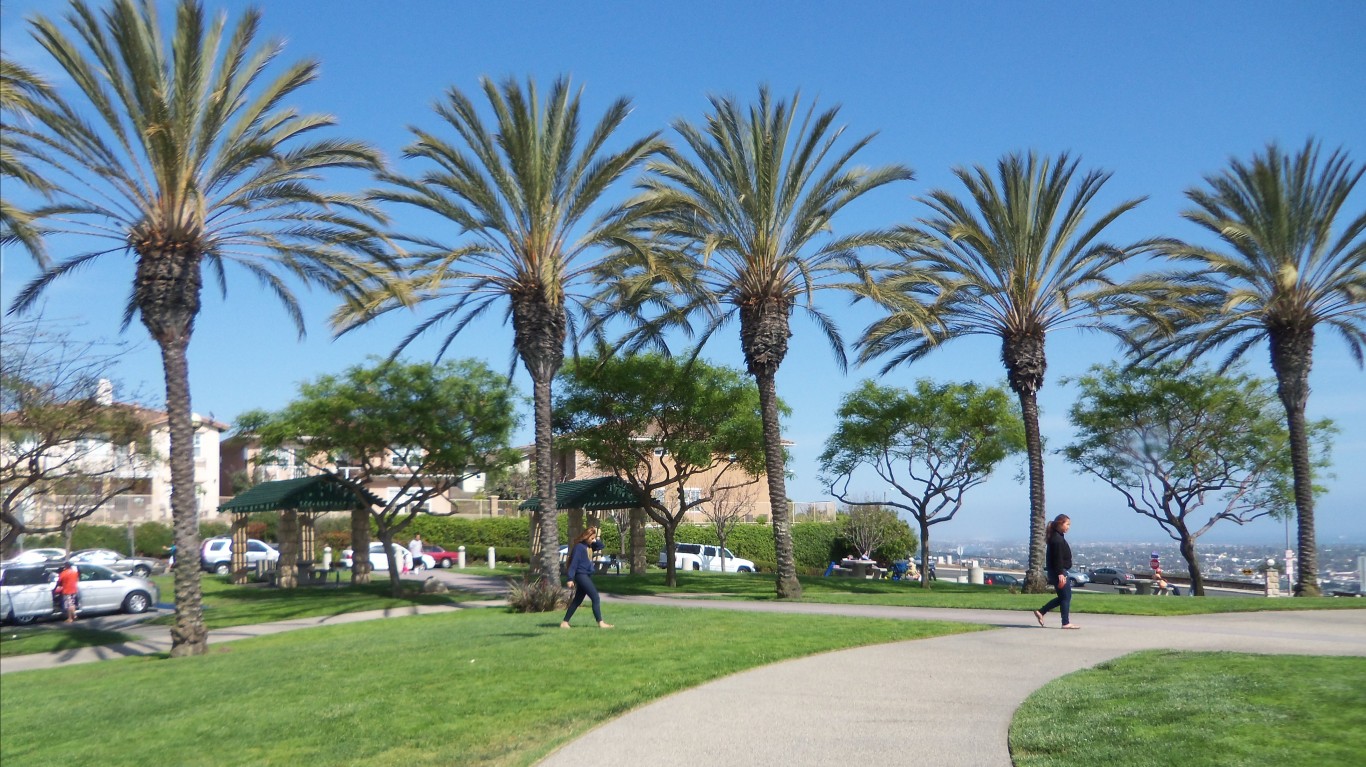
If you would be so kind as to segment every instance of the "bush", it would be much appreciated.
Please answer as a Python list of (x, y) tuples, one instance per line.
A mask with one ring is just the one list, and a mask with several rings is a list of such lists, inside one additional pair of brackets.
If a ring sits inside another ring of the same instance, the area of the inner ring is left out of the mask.
[(525, 578), (510, 582), (507, 598), (509, 609), (514, 612), (529, 613), (549, 612), (567, 608), (568, 591), (559, 586), (557, 582), (543, 579), (529, 580)]

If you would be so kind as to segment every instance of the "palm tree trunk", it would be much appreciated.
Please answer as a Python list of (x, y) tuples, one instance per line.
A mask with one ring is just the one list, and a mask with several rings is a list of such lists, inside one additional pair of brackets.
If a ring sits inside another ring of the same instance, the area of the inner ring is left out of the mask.
[(558, 584), (559, 567), (558, 556), (558, 530), (553, 458), (553, 441), (551, 425), (551, 380), (553, 374), (540, 380), (534, 379), (535, 443), (537, 484), (540, 509), (533, 514), (533, 524), (539, 531), (539, 550), (532, 550), (532, 577)]
[(1028, 462), (1030, 511), (1030, 535), (1029, 556), (1023, 593), (1044, 593), (1049, 590), (1043, 571), (1046, 544), (1045, 537), (1046, 528), (1042, 444), (1039, 423), (1039, 413), (1035, 391), (1025, 389), (1017, 392), (1024, 421)]
[(177, 560), (174, 572), (175, 621), (171, 630), (172, 644), (170, 655), (174, 657), (201, 655), (207, 651), (207, 631), (203, 621), (202, 602), (198, 553), (200, 548), (197, 501), (195, 495), (193, 443), (194, 437), (190, 398), (187, 353), (189, 332), (159, 341), (165, 374), (171, 477), (171, 510), (176, 552), (184, 552)]
[(1046, 368), (1043, 329), (1035, 329), (1002, 336), (1001, 359), (1007, 370), (1008, 383), (1019, 399), (1025, 430), (1029, 476), (1030, 506), (1030, 524), (1029, 555), (1023, 593), (1045, 593), (1053, 590), (1044, 575), (1046, 522), (1042, 441), (1040, 432), (1037, 393), (1042, 387)]
[(765, 467), (767, 478), (777, 566), (776, 593), (779, 599), (799, 599), (802, 594), (802, 588), (796, 576), (794, 553), (785, 485), (785, 466), (781, 436), (775, 376), (767, 371), (755, 375), (759, 393), (764, 439)]
[(527, 290), (512, 295), (512, 318), (514, 329), (514, 346), (533, 383), (535, 462), (536, 489), (541, 508), (533, 513), (529, 532), (531, 577), (559, 585), (558, 533), (553, 445), (551, 388), (554, 377), (562, 365), (567, 328), (567, 317), (563, 304), (551, 301), (544, 286), (529, 286)]
[(1289, 436), (1298, 531), (1298, 581), (1293, 588), (1296, 596), (1320, 596), (1314, 516), (1313, 475), (1305, 411), (1309, 392), (1309, 374), (1312, 364), (1313, 328), (1303, 329), (1291, 327), (1270, 329), (1271, 364), (1278, 381), (1278, 394), (1286, 412)]

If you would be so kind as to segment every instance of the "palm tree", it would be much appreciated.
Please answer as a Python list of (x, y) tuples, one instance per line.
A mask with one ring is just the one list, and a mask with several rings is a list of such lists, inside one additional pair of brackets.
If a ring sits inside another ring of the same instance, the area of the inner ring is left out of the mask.
[(833, 125), (839, 109), (797, 111), (796, 104), (774, 99), (761, 87), (757, 104), (747, 108), (732, 98), (711, 97), (712, 111), (701, 128), (680, 119), (673, 126), (695, 159), (671, 147), (650, 164), (636, 205), (648, 215), (650, 242), (627, 241), (598, 277), (610, 285), (602, 296), (611, 316), (639, 323), (627, 337), (627, 346), (662, 345), (669, 326), (692, 334), (691, 317), (702, 316), (701, 342), (738, 314), (741, 344), (748, 370), (759, 387), (765, 446), (765, 461), (778, 571), (777, 593), (780, 598), (799, 598), (785, 486), (785, 453), (781, 442), (776, 375), (787, 353), (791, 312), (799, 305), (820, 326), (843, 370), (846, 362), (841, 338), (832, 319), (813, 306), (814, 291), (838, 285), (834, 277), (859, 270), (858, 251), (871, 247), (895, 247), (903, 242), (896, 232), (884, 229), (831, 236), (831, 219), (848, 204), (885, 184), (913, 178), (911, 169), (897, 164), (877, 168), (849, 167), (853, 157), (873, 139), (871, 134), (836, 152), (842, 129)]
[(515, 352), (533, 381), (536, 481), (541, 506), (532, 529), (533, 567), (542, 580), (556, 579), (559, 571), (551, 424), (551, 384), (564, 359), (566, 338), (574, 321), (569, 308), (582, 306), (582, 298), (573, 292), (592, 266), (592, 253), (626, 222), (615, 209), (590, 219), (613, 184), (660, 147), (656, 132), (615, 152), (605, 149), (631, 109), (628, 99), (615, 100), (585, 139), (580, 136), (580, 96), (564, 78), (556, 81), (543, 102), (533, 81), (524, 88), (512, 79), (499, 86), (486, 77), (480, 81), (495, 120), (487, 127), (471, 99), (453, 87), (435, 110), (456, 136), (454, 144), (432, 132), (413, 128), (416, 140), (405, 149), (405, 157), (427, 161), (435, 167), (419, 176), (384, 175), (392, 187), (374, 192), (376, 199), (416, 206), (446, 218), (466, 240), (457, 246), (413, 237), (412, 278), (395, 290), (376, 292), (365, 306), (337, 314), (343, 333), (389, 310), (417, 303), (438, 307), (403, 340), (395, 354), (425, 332), (451, 322), (437, 355), (443, 354), (468, 323), (505, 299), (513, 327)]
[(1337, 218), (1364, 170), (1354, 169), (1343, 150), (1336, 150), (1320, 164), (1320, 146), (1311, 139), (1300, 152), (1288, 156), (1274, 142), (1248, 164), (1234, 158), (1224, 173), (1205, 177), (1208, 189), (1189, 189), (1186, 195), (1195, 206), (1182, 216), (1215, 235), (1228, 249), (1224, 252), (1177, 241), (1166, 241), (1160, 250), (1186, 268), (1159, 277), (1172, 287), (1165, 300), (1154, 300), (1138, 336), (1139, 347), (1159, 358), (1196, 358), (1227, 344), (1233, 345), (1221, 367), (1226, 369), (1264, 339), (1270, 345), (1270, 361), (1288, 421), (1298, 533), (1299, 579), (1294, 591), (1303, 597), (1320, 595), (1314, 522), (1312, 460), (1306, 414), (1315, 332), (1320, 324), (1338, 333), (1360, 367), (1366, 333), (1366, 210), (1350, 220), (1340, 235), (1333, 234)]
[(1106, 314), (1130, 301), (1129, 294), (1112, 288), (1111, 272), (1141, 246), (1122, 247), (1098, 240), (1104, 229), (1142, 200), (1125, 201), (1087, 224), (1088, 207), (1111, 174), (1093, 170), (1084, 175), (1069, 196), (1078, 162), (1064, 153), (1055, 160), (1031, 154), (1009, 154), (997, 162), (998, 182), (985, 167), (954, 169), (971, 197), (966, 201), (937, 189), (921, 200), (935, 212), (909, 233), (917, 242), (905, 252), (903, 260), (879, 281), (866, 283), (859, 293), (880, 303), (888, 313), (868, 328), (859, 344), (861, 362), (890, 355), (882, 373), (920, 358), (946, 340), (978, 334), (998, 337), (1010, 387), (1017, 394), (1024, 419), (1030, 483), (1030, 552), (1025, 588), (1032, 593), (1046, 590), (1043, 574), (1045, 507), (1042, 442), (1037, 399), (1046, 371), (1045, 340), (1047, 333), (1068, 327), (1090, 327), (1119, 332), (1104, 321)]
[[(384, 274), (377, 268), (387, 258), (371, 222), (376, 214), (363, 199), (320, 191), (311, 182), (330, 169), (379, 170), (379, 158), (367, 145), (337, 140), (305, 141), (303, 135), (332, 124), (330, 116), (299, 114), (281, 103), (317, 76), (315, 62), (295, 63), (269, 81), (262, 76), (279, 52), (279, 44), (254, 45), (261, 16), (248, 10), (229, 31), (225, 14), (210, 22), (198, 2), (182, 0), (177, 7), (172, 40), (164, 39), (154, 0), (117, 0), (99, 16), (82, 0), (74, 0), (65, 18), (75, 41), (42, 15), (32, 19), (32, 35), (73, 83), (78, 102), (58, 102), (39, 113), (29, 137), (43, 150), (29, 156), (52, 184), (54, 199), (69, 211), (48, 225), (51, 232), (69, 235), (81, 252), (44, 272), (17, 296), (10, 312), (27, 310), (49, 284), (109, 253), (132, 254), (135, 270), (124, 325), (137, 316), (160, 348), (164, 368), (172, 482), (171, 501), (175, 543), (180, 552), (199, 550), (187, 349), (199, 310), (204, 270), (211, 272), (225, 292), (227, 265), (243, 267), (281, 300), (302, 335), (302, 314), (283, 277), (288, 274), (346, 295)], [(206, 649), (197, 560), (184, 555), (175, 568), (176, 617), (171, 655), (200, 654)]]
[[(31, 70), (12, 60), (0, 58), (0, 115), (4, 115), (3, 127), (0, 131), (0, 180), (9, 179), (45, 195), (52, 187), (24, 157), (35, 149), (24, 135), (23, 127), (30, 124), (34, 114), (42, 111), (51, 98), (51, 87)], [(41, 266), (46, 267), (48, 262), (41, 235), (36, 227), (35, 212), (19, 208), (10, 197), (0, 197), (0, 246), (16, 242), (24, 246)]]

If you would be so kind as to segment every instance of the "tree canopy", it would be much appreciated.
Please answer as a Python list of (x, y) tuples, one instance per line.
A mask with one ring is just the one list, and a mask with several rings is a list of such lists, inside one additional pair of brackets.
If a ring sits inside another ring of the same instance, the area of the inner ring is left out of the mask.
[[(256, 434), (265, 450), (293, 449), (299, 461), (317, 471), (341, 476), (347, 484), (358, 489), (384, 478), (397, 490), (381, 507), (368, 509), (388, 550), (395, 535), (405, 529), (430, 500), (451, 490), (467, 477), (511, 464), (521, 457), (508, 446), (517, 421), (514, 405), (515, 394), (507, 380), (479, 361), (463, 360), (434, 364), (372, 359), (370, 364), (353, 366), (339, 375), (326, 375), (300, 385), (298, 398), (276, 413), (254, 411), (239, 418), (238, 432)], [(391, 575), (397, 588), (397, 574), (390, 549)], [(357, 563), (364, 559), (364, 552), (357, 549)]]
[(764, 472), (764, 442), (757, 388), (739, 371), (698, 360), (690, 361), (658, 354), (641, 354), (628, 356), (583, 358), (564, 367), (555, 406), (557, 445), (562, 449), (579, 451), (601, 470), (612, 473), (629, 484), (649, 516), (664, 527), (669, 554), (669, 582), (673, 584), (673, 532), (688, 511), (711, 503), (721, 494), (723, 503), (731, 501), (727, 492), (757, 482)]
[[(1096, 366), (1078, 380), (1080, 396), (1069, 412), (1077, 437), (1060, 452), (1081, 472), (1094, 476), (1119, 492), (1130, 510), (1154, 520), (1178, 544), (1190, 570), (1194, 592), (1203, 595), (1203, 583), (1195, 546), (1196, 540), (1221, 520), (1242, 525), (1265, 516), (1288, 517), (1296, 512), (1288, 435), (1278, 408), (1273, 384), (1240, 372), (1220, 374), (1204, 370), (1184, 370), (1173, 362), (1146, 367)], [(1309, 424), (1316, 466), (1327, 466), (1331, 423), (1324, 421)]]
[[(964, 492), (984, 482), (1002, 460), (1025, 449), (1024, 426), (1018, 411), (1002, 388), (953, 383), (939, 384), (921, 378), (913, 391), (866, 381), (843, 399), (837, 412), (838, 422), (820, 457), (822, 481), (836, 498), (855, 506), (887, 507), (904, 511), (919, 524), (922, 564), (926, 561), (930, 526), (951, 520), (962, 507)], [(869, 471), (899, 496), (878, 501), (854, 499), (848, 489), (861, 471)], [(928, 583), (928, 566), (922, 568), (922, 583)]]

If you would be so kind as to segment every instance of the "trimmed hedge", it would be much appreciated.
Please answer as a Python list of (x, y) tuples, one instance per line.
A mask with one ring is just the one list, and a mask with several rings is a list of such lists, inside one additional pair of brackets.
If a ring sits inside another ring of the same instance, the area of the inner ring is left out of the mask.
[[(525, 563), (528, 559), (529, 518), (496, 517), (475, 519), (419, 515), (401, 536), (403, 545), (417, 532), (426, 542), (453, 551), (465, 545), (468, 564), (483, 562), (488, 546), (495, 546), (498, 561)], [(802, 522), (791, 525), (797, 571), (814, 575), (824, 571), (829, 562), (851, 553), (851, 547), (842, 536), (839, 522)], [(736, 524), (727, 538), (726, 547), (741, 557), (753, 560), (761, 571), (776, 570), (772, 528), (766, 524)], [(79, 525), (73, 531), (72, 549), (103, 548), (125, 551), (129, 548), (126, 526)], [(145, 556), (163, 557), (172, 537), (170, 526), (151, 522), (138, 525), (134, 532), (136, 553)], [(350, 532), (346, 519), (327, 519), (318, 526), (319, 545), (331, 545), (337, 558), (350, 544)], [(683, 524), (677, 529), (676, 540), (681, 543), (719, 544), (714, 527), (708, 524)], [(654, 566), (664, 546), (663, 530), (655, 526), (645, 530), (646, 561)], [(601, 528), (606, 552), (621, 552), (620, 540), (622, 532), (607, 518)], [(269, 540), (270, 519), (254, 517), (248, 527), (248, 536)], [(201, 538), (227, 534), (228, 524), (207, 521), (201, 525)], [(28, 547), (63, 545), (60, 535), (31, 536)], [(567, 515), (559, 516), (559, 541), (567, 544)]]

